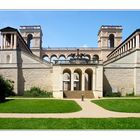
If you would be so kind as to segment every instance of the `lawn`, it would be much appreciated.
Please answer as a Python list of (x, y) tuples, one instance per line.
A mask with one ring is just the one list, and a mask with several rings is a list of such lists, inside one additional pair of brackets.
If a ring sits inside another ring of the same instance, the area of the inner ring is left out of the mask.
[(12, 99), (7, 101), (3, 103), (0, 103), (0, 113), (64, 113), (80, 111), (81, 109), (81, 107), (74, 101), (70, 100), (66, 100), (50, 99)]
[(100, 100), (92, 100), (92, 102), (108, 110), (112, 111), (121, 112), (136, 113), (140, 113), (140, 99), (102, 99)]
[(66, 119), (53, 119), (49, 118), (39, 119), (33, 118), (29, 119), (25, 118), (27, 119), (4, 118), (0, 118), (0, 129), (140, 129), (140, 118), (94, 118), (96, 119), (90, 118), (84, 118)]

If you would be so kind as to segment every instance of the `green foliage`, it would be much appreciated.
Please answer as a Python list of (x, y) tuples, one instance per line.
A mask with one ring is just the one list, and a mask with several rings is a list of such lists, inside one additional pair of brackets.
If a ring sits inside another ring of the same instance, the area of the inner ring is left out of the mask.
[(104, 92), (104, 97), (121, 97), (121, 93), (119, 92), (106, 92), (105, 94)]
[(134, 91), (131, 93), (127, 93), (126, 96), (129, 97), (134, 97)]
[(0, 129), (130, 129), (140, 129), (140, 118), (65, 118), (67, 119), (61, 118), (0, 118)]
[(3, 113), (64, 113), (80, 111), (81, 109), (81, 107), (74, 101), (70, 100), (66, 100), (50, 99), (10, 99), (12, 100), (8, 100), (2, 104), (0, 104), (0, 112)]
[(10, 80), (6, 80), (3, 78), (4, 77), (0, 75), (0, 102), (6, 101), (5, 100), (5, 96), (6, 97), (13, 95), (14, 95), (13, 88), (14, 90), (14, 82)]
[(28, 97), (45, 97), (52, 98), (53, 97), (52, 92), (47, 92), (43, 90), (39, 89), (41, 88), (35, 87), (33, 87), (29, 90), (25, 91), (23, 96)]

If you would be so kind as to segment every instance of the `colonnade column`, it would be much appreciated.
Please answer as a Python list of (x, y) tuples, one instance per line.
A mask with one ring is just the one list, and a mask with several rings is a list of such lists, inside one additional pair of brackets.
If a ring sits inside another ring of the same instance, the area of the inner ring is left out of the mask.
[(71, 91), (75, 90), (74, 89), (74, 73), (72, 71), (71, 76)]
[(1, 42), (0, 46), (1, 44), (1, 49), (3, 49), (3, 38), (1, 34), (0, 35), (0, 44)]
[(14, 48), (16, 48), (17, 44), (17, 36), (18, 35), (14, 34)]
[(82, 80), (81, 78), (82, 82), (82, 91), (85, 91), (85, 73), (82, 73)]
[(6, 42), (6, 36), (7, 35), (3, 34), (3, 47), (5, 50)]
[(136, 36), (136, 48), (140, 48), (140, 35), (138, 33)]
[(13, 48), (13, 34), (11, 34), (11, 46), (9, 47)]
[(95, 91), (96, 89), (96, 69), (93, 70), (92, 81), (92, 90)]

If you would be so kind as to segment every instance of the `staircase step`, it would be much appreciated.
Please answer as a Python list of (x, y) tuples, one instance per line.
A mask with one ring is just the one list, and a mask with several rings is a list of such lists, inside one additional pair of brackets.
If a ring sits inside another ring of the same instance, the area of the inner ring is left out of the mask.
[(82, 95), (84, 95), (84, 98), (94, 98), (94, 96), (93, 91), (64, 91), (64, 98), (78, 98), (76, 99), (81, 98)]

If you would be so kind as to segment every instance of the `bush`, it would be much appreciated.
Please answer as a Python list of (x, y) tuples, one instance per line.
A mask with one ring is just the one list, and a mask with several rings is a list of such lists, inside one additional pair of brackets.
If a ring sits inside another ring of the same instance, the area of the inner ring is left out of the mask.
[(104, 94), (104, 97), (121, 97), (121, 93), (119, 92), (108, 92)]
[(5, 97), (7, 97), (11, 95), (14, 95), (13, 88), (14, 90), (14, 83), (13, 85), (14, 82), (10, 80), (6, 80), (3, 78), (4, 77), (0, 75), (0, 102), (1, 102), (5, 101)]
[(49, 98), (53, 97), (52, 92), (47, 92), (43, 90), (39, 89), (41, 88), (35, 87), (33, 87), (29, 90), (25, 91), (23, 96), (28, 97), (49, 97)]
[(127, 93), (126, 96), (129, 97), (134, 97), (134, 92), (130, 93)]

